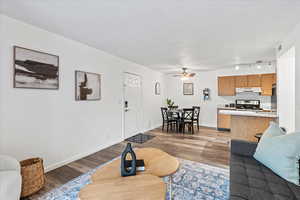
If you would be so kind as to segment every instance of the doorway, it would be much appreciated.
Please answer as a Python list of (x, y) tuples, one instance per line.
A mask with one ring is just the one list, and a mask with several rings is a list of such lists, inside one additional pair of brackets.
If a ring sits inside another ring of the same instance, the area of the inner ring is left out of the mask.
[(142, 80), (140, 76), (132, 73), (125, 72), (124, 75), (123, 83), (124, 99), (124, 107), (123, 105), (124, 113), (124, 139), (131, 137), (137, 134), (141, 131), (142, 113), (142, 102), (141, 104), (142, 98)]

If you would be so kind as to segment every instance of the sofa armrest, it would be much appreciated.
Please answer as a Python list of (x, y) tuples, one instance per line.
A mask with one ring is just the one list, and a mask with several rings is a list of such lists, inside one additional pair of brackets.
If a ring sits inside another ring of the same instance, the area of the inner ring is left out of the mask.
[(17, 160), (13, 158), (8, 156), (0, 155), (0, 171), (16, 171), (20, 172), (20, 164)]
[(254, 154), (258, 143), (254, 142), (250, 142), (241, 140), (237, 140), (233, 139), (232, 141), (231, 139), (231, 152), (232, 154), (236, 154), (246, 156), (253, 156)]

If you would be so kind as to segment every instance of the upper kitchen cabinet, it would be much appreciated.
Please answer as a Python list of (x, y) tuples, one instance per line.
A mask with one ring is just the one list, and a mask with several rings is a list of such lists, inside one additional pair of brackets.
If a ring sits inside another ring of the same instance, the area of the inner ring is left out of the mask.
[(261, 88), (262, 92), (261, 93), (262, 96), (272, 96), (272, 85), (277, 83), (276, 82), (276, 75), (277, 74), (274, 73), (270, 74), (258, 74), (248, 75), (232, 76), (228, 76), (218, 77), (218, 95), (221, 96), (235, 96), (236, 92), (236, 88), (257, 88), (257, 87)]
[(261, 76), (261, 87), (262, 91), (261, 95), (264, 96), (272, 96), (272, 86), (275, 82), (276, 84), (276, 74), (264, 74), (262, 75)]
[(248, 83), (248, 76), (235, 76), (235, 87), (238, 88), (242, 88), (247, 87)]
[(257, 74), (253, 75), (247, 75), (235, 76), (235, 80), (236, 88), (244, 88), (257, 87), (261, 87), (261, 76)]
[(259, 74), (255, 75), (248, 75), (247, 78), (247, 87), (261, 87), (261, 75), (257, 75)]
[(235, 96), (235, 77), (233, 76), (224, 76), (222, 77), (218, 77), (218, 95), (221, 96)]

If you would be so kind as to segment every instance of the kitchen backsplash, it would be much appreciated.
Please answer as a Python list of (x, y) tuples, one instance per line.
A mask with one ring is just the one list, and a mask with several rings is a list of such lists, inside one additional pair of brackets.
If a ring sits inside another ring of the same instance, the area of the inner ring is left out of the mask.
[(235, 96), (227, 96), (221, 97), (223, 100), (223, 104), (235, 103), (235, 100), (238, 99), (255, 100), (260, 100), (261, 104), (261, 108), (266, 109), (271, 109), (271, 97), (269, 96), (262, 96), (255, 93), (241, 93), (243, 94), (238, 94)]

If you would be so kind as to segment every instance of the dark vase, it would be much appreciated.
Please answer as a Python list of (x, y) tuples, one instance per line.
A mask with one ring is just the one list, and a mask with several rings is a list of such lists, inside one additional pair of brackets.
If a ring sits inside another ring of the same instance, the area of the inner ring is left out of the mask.
[[(121, 158), (121, 176), (126, 177), (124, 176), (129, 176), (136, 175), (136, 156), (133, 150), (132, 151), (131, 143), (127, 143), (127, 145), (125, 149), (122, 153)], [(128, 170), (125, 166), (125, 165), (127, 154), (130, 154), (132, 159), (131, 166), (132, 167)]]

